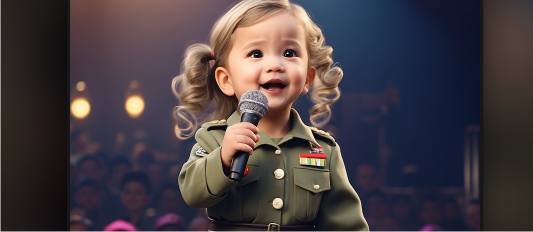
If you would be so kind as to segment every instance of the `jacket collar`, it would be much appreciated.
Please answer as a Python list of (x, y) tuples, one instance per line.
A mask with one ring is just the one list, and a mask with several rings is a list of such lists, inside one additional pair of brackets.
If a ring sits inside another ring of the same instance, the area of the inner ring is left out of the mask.
[[(295, 109), (291, 109), (290, 116), (292, 123), (292, 128), (290, 132), (276, 145), (272, 140), (265, 132), (259, 131), (260, 139), (256, 144), (256, 148), (262, 145), (269, 145), (275, 147), (279, 150), (279, 145), (280, 145), (294, 138), (302, 139), (310, 142), (315, 145), (320, 146), (316, 141), (314, 137), (311, 129), (303, 123), (299, 115)], [(228, 127), (240, 122), (240, 112), (237, 110), (227, 119)]]

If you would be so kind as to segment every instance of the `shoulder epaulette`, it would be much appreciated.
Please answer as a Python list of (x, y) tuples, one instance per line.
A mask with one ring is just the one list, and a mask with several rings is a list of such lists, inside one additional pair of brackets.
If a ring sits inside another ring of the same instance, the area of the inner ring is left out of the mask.
[(313, 134), (318, 135), (322, 138), (324, 138), (328, 140), (334, 145), (335, 143), (335, 139), (327, 132), (319, 129), (315, 127), (309, 127), (313, 133)]
[(208, 122), (204, 123), (201, 127), (206, 129), (208, 130), (215, 127), (227, 126), (227, 121), (224, 119), (220, 119), (222, 120), (215, 120)]

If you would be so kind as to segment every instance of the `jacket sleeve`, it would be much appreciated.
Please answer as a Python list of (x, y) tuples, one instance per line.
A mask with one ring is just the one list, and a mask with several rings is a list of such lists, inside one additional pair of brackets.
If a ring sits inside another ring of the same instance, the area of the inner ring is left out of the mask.
[[(237, 184), (237, 182), (229, 179), (224, 173), (220, 153), (220, 146), (215, 137), (204, 128), (200, 128), (197, 132), (195, 136), (197, 142), (192, 148), (189, 159), (183, 166), (178, 177), (178, 182), (183, 198), (189, 206), (199, 208), (206, 208), (214, 205), (223, 200), (230, 188)], [(197, 155), (196, 151), (201, 146), (207, 155), (203, 154)]]
[(333, 149), (330, 161), (330, 178), (331, 190), (324, 192), (322, 199), (320, 209), (316, 218), (316, 224), (317, 230), (327, 230), (331, 231), (335, 230), (350, 231), (368, 231), (369, 229), (368, 225), (363, 215), (362, 210), (361, 202), (357, 194), (349, 182), (348, 179), (344, 163), (341, 155), (339, 146), (337, 144)]

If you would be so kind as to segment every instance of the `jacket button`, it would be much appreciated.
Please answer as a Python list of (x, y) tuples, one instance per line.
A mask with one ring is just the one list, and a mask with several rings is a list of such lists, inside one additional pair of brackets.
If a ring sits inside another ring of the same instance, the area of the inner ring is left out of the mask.
[(282, 169), (279, 169), (275, 170), (274, 174), (276, 179), (283, 179), (284, 175), (284, 171)]
[(316, 190), (320, 189), (319, 188), (319, 185), (315, 185), (312, 187)]
[(280, 198), (275, 198), (273, 201), (273, 207), (276, 209), (281, 209), (283, 206), (283, 200)]
[(280, 151), (279, 149), (275, 151), (275, 154), (280, 155), (281, 153), (281, 149)]

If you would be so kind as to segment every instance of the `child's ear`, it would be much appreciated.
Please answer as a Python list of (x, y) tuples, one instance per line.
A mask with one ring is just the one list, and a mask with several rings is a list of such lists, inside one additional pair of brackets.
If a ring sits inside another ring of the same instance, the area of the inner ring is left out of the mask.
[(311, 83), (312, 83), (315, 77), (315, 72), (316, 72), (314, 68), (311, 68), (308, 73), (304, 87), (301, 93), (301, 94), (305, 94), (309, 91)]
[(235, 93), (233, 86), (232, 80), (229, 76), (229, 74), (228, 70), (223, 67), (218, 67), (215, 71), (215, 78), (218, 85), (222, 92), (228, 96), (233, 96)]

